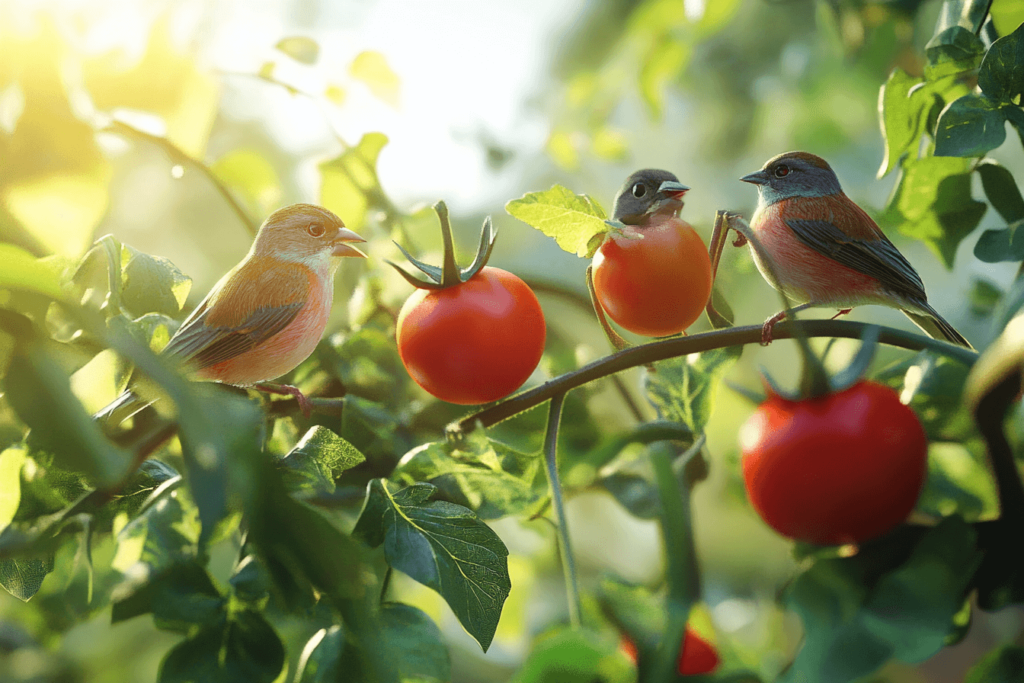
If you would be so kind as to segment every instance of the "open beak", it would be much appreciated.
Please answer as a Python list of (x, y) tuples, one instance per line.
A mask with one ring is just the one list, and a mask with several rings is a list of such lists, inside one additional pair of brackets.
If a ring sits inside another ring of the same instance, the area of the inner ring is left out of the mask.
[(332, 255), (339, 257), (357, 257), (366, 258), (366, 254), (351, 244), (354, 243), (362, 243), (366, 241), (356, 233), (346, 228), (340, 228), (336, 236), (332, 241)]
[(671, 199), (681, 199), (683, 196), (690, 188), (674, 181), (664, 181), (659, 188), (659, 193), (664, 195)]
[(769, 181), (769, 177), (766, 171), (760, 169), (759, 171), (749, 174), (740, 178), (741, 181), (757, 185), (766, 185)]

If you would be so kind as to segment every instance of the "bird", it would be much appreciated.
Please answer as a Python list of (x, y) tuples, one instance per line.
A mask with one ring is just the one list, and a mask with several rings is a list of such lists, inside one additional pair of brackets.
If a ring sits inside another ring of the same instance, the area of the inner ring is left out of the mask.
[[(757, 186), (760, 201), (749, 223), (731, 214), (729, 226), (751, 240), (740, 240), (736, 244), (749, 242), (754, 261), (766, 281), (793, 301), (800, 303), (793, 311), (813, 307), (836, 307), (842, 316), (858, 305), (877, 304), (897, 308), (930, 337), (972, 349), (969, 342), (928, 303), (923, 282), (918, 274), (867, 213), (844, 193), (836, 174), (824, 159), (808, 152), (796, 151), (779, 154), (767, 161), (761, 169), (739, 179)], [(787, 316), (785, 310), (765, 320), (762, 330), (762, 344), (771, 343), (773, 325)]]
[[(262, 224), (247, 255), (216, 284), (171, 337), (161, 353), (183, 361), (191, 378), (294, 396), (305, 415), (310, 415), (311, 403), (295, 386), (262, 384), (290, 372), (311, 354), (323, 334), (332, 304), (334, 272), (342, 257), (366, 257), (353, 243), (366, 242), (331, 211), (317, 205), (299, 203), (275, 211)], [(139, 397), (130, 386), (93, 418), (117, 424), (152, 402)]]
[[(615, 199), (610, 230), (594, 254), (588, 281), (599, 319), (605, 313), (621, 327), (635, 334), (652, 337), (680, 334), (701, 315), (711, 290), (711, 270), (707, 247), (691, 226), (679, 217), (684, 195), (689, 189), (671, 172), (658, 169), (641, 169), (627, 178)], [(602, 322), (615, 348), (623, 348), (623, 342)]]

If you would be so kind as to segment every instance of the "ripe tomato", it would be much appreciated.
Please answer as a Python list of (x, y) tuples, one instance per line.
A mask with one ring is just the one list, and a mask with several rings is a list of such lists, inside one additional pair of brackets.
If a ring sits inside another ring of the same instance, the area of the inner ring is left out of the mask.
[(902, 404), (894, 390), (871, 381), (861, 381), (842, 391), (813, 399), (795, 401), (771, 395), (744, 425), (740, 433), (743, 475), (749, 500), (765, 522), (784, 536), (816, 544), (858, 543), (882, 535), (904, 520), (914, 507), (927, 474), (927, 437), (914, 411)]
[[(720, 663), (720, 658), (714, 646), (704, 639), (687, 625), (678, 659), (677, 668), (678, 674), (682, 676), (699, 675), (713, 672)], [(637, 661), (637, 648), (631, 639), (623, 635), (620, 641), (620, 649), (635, 665)]]
[(411, 377), (425, 390), (444, 401), (459, 404), (481, 404), (502, 398), (521, 386), (537, 366), (544, 348), (546, 333), (544, 317), (536, 296), (520, 278), (506, 271), (492, 267), (485, 267), (466, 282), (439, 290), (417, 290), (407, 299), (400, 312), (397, 325), (397, 340), (400, 357)]
[(625, 329), (640, 335), (653, 337), (672, 335), (683, 331), (696, 320), (704, 309), (711, 293), (712, 281), (710, 258), (704, 242), (688, 223), (675, 216), (663, 223), (646, 227), (627, 226), (623, 232), (637, 234), (643, 237), (611, 236), (601, 245), (593, 259), (594, 287), (598, 301), (612, 320)]

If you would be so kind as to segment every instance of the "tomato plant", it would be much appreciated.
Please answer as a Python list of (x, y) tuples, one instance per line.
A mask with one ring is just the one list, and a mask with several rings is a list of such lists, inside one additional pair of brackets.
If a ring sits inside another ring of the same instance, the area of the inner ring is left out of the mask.
[[(677, 662), (677, 673), (682, 676), (698, 675), (715, 672), (720, 663), (720, 658), (715, 647), (687, 625)], [(623, 636), (620, 642), (620, 650), (636, 665), (638, 653), (636, 645), (630, 638)]]
[(399, 315), (397, 329), (398, 349), (403, 363), (413, 379), (424, 389), (438, 398), (455, 404), (479, 404), (499, 399), (517, 389), (535, 369), (543, 352), (545, 340), (545, 322), (538, 300), (530, 288), (516, 275), (494, 267), (485, 267), (465, 282), (453, 287), (436, 290), (418, 290), (407, 299)]
[(418, 385), (437, 398), (456, 404), (482, 404), (502, 398), (522, 385), (539, 363), (545, 346), (546, 332), (544, 316), (535, 294), (519, 277), (501, 269), (486, 266), (495, 239), (489, 218), (484, 224), (480, 251), (471, 267), (461, 271), (456, 266), (447, 209), (442, 202), (434, 206), (441, 221), (445, 249), (443, 269), (427, 266), (406, 254), (410, 261), (432, 279), (423, 282), (395, 266), (417, 290), (405, 302), (398, 317), (396, 335), (398, 349), (403, 365)]
[(712, 280), (710, 259), (704, 242), (690, 225), (676, 216), (662, 223), (648, 227), (626, 226), (620, 235), (610, 235), (599, 248), (593, 259), (594, 288), (598, 301), (612, 320), (625, 329), (636, 334), (653, 337), (672, 335), (683, 331), (700, 316), (711, 293)]
[(816, 398), (792, 400), (772, 394), (751, 416), (740, 431), (743, 476), (749, 500), (766, 523), (786, 537), (818, 544), (858, 543), (883, 534), (904, 520), (913, 508), (925, 480), (927, 460), (927, 437), (914, 411), (902, 404), (894, 390), (871, 381), (861, 381), (842, 391)]

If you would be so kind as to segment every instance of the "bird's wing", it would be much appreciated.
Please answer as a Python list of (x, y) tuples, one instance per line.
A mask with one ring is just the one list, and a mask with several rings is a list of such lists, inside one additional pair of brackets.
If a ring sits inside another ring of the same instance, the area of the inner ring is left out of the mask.
[(829, 220), (790, 218), (785, 221), (802, 243), (845, 266), (875, 278), (889, 290), (914, 300), (926, 301), (926, 297), (923, 282), (912, 266), (879, 229), (872, 238), (865, 239), (852, 237)]
[(203, 369), (238, 356), (285, 329), (296, 317), (310, 297), (310, 271), (299, 264), (275, 262), (269, 268), (246, 262), (223, 278), (186, 320), (165, 347), (164, 352), (179, 357), (195, 369)]

